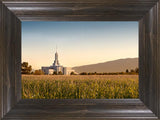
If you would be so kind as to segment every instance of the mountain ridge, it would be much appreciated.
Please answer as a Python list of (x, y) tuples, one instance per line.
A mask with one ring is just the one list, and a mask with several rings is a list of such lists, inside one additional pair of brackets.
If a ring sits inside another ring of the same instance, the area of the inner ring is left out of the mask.
[(128, 69), (134, 69), (138, 67), (138, 58), (123, 58), (119, 59), (110, 61), (108, 61), (100, 63), (85, 65), (72, 67), (75, 71), (76, 72), (80, 73), (83, 72), (125, 72), (127, 68)]

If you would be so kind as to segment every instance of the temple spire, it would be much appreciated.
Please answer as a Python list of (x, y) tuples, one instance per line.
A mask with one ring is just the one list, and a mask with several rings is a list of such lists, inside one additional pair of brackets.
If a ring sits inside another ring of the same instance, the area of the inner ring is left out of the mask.
[(57, 44), (56, 46), (56, 54), (57, 52)]
[(56, 44), (56, 48), (55, 59), (53, 65), (54, 66), (59, 66), (60, 64), (59, 65), (58, 54), (57, 50), (57, 46)]

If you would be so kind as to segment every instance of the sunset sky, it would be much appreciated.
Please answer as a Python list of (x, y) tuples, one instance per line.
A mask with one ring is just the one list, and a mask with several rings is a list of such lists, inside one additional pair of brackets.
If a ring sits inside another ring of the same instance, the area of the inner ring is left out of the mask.
[(70, 67), (84, 65), (97, 63), (124, 58), (133, 58), (138, 57), (138, 22), (22, 22), (22, 62), (27, 62), (31, 65), (33, 69), (39, 69), (43, 66), (49, 66), (53, 63), (55, 55), (56, 49), (56, 45), (58, 48), (59, 60), (60, 64), (66, 67)]

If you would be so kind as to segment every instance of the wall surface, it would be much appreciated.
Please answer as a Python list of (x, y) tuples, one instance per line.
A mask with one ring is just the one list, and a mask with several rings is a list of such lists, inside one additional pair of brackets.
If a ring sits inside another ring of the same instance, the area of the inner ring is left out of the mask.
[[(140, 37), (139, 46), (140, 46), (139, 53), (140, 79), (140, 99), (144, 102), (146, 106), (150, 109), (160, 118), (160, 4), (159, 0), (99, 0), (101, 1), (93, 0), (42, 0), (4, 0), (3, 2), (10, 10), (0, 3), (0, 118), (4, 115), (14, 106), (16, 102), (20, 100), (21, 94), (21, 78), (20, 74), (21, 58), (21, 24), (19, 19), (24, 20), (48, 20), (73, 21), (75, 20), (82, 21), (86, 20), (91, 21), (120, 20), (124, 21), (126, 20), (131, 21), (136, 20), (134, 21), (140, 20), (140, 26), (139, 28), (140, 32), (139, 39)], [(14, 11), (13, 15), (10, 11)], [(18, 17), (17, 19), (14, 14)]]
[(21, 70), (21, 27), (21, 23), (19, 19), (3, 5), (2, 5), (0, 1), (0, 118), (2, 118), (20, 99), (20, 94), (21, 90), (19, 86), (20, 86), (21, 78), (20, 70)]

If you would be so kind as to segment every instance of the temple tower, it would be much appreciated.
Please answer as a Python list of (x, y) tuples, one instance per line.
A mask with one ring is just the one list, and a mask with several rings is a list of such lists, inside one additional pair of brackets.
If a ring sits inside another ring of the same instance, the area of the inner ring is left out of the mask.
[(58, 58), (58, 54), (56, 50), (55, 57), (55, 59), (53, 65), (54, 66), (60, 66)]

